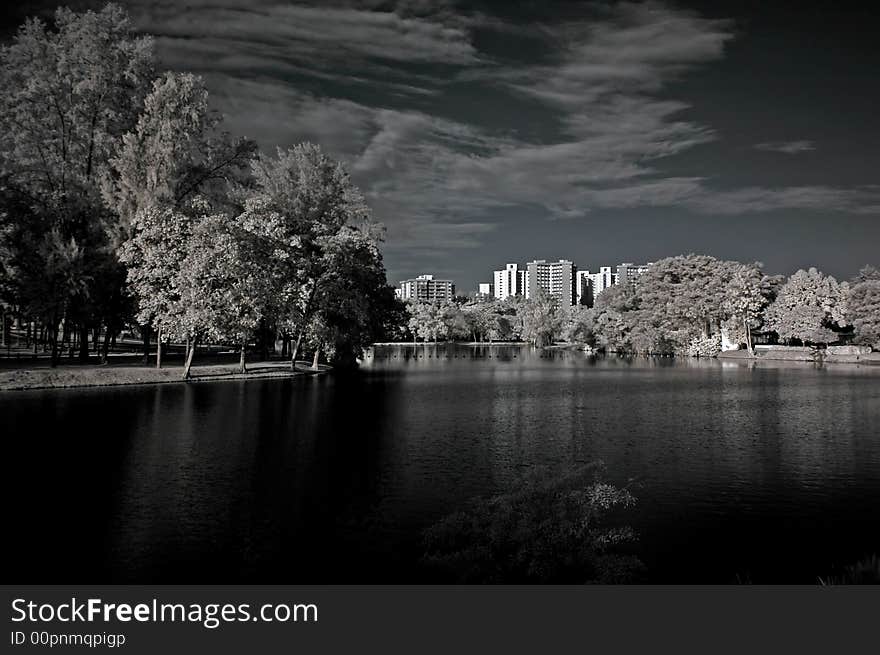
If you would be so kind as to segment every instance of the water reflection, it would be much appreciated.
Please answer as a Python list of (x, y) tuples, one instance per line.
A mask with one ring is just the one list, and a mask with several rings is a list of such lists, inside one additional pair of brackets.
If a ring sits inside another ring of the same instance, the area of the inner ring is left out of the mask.
[(147, 582), (418, 582), (421, 529), (471, 498), (508, 488), (526, 468), (604, 461), (611, 482), (637, 480), (634, 525), (641, 533), (641, 555), (654, 582), (733, 582), (738, 575), (756, 582), (812, 582), (833, 564), (851, 562), (880, 548), (880, 368), (635, 358), (597, 358), (569, 350), (537, 351), (524, 346), (410, 346), (374, 348), (356, 376), (10, 394), (0, 395), (0, 408), (14, 438), (3, 441), (15, 500), (12, 578), (31, 581), (92, 579)]

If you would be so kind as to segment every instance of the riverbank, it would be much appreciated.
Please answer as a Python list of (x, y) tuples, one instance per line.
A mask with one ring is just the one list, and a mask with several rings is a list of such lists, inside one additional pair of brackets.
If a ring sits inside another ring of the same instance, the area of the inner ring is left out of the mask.
[(733, 350), (720, 353), (718, 357), (725, 360), (776, 361), (810, 362), (828, 364), (849, 364), (880, 365), (880, 352), (858, 352), (857, 348), (840, 347), (821, 350), (806, 347), (766, 346), (757, 348), (754, 355), (750, 355), (746, 350)]
[[(249, 364), (247, 373), (239, 373), (237, 365), (229, 364), (211, 364), (192, 367), (190, 380), (182, 380), (183, 365), (172, 365), (159, 369), (146, 365), (93, 365), (28, 368), (0, 370), (0, 391), (134, 385), (235, 380), (247, 380), (273, 378), (286, 378), (314, 373), (305, 368), (305, 362), (297, 362), (297, 371), (291, 371), (289, 361), (268, 361)], [(317, 372), (324, 372), (325, 366)]]

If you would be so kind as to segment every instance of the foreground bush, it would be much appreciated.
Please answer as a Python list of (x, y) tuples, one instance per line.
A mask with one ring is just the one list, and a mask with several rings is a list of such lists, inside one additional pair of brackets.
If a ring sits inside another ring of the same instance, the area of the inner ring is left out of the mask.
[(521, 482), (516, 490), (489, 498), (472, 501), (469, 507), (443, 518), (426, 531), (424, 562), (449, 580), (462, 583), (631, 583), (643, 565), (635, 556), (621, 552), (621, 548), (635, 541), (637, 535), (629, 526), (614, 524), (620, 512), (633, 506), (637, 500), (629, 491), (602, 481), (596, 467), (588, 467), (561, 475), (533, 475)]
[(845, 567), (843, 573), (839, 575), (833, 575), (826, 578), (818, 578), (821, 585), (842, 585), (869, 584), (873, 585), (880, 584), (880, 556), (875, 554), (859, 561), (853, 565)]

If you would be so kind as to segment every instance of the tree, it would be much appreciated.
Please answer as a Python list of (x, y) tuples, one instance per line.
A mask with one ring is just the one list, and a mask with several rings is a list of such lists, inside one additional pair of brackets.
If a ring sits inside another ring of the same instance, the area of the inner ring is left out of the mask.
[(747, 347), (749, 354), (753, 356), (752, 330), (760, 327), (763, 321), (763, 311), (775, 296), (771, 279), (764, 275), (759, 263), (741, 265), (735, 269), (729, 281), (725, 296), (724, 309), (728, 316), (725, 322), (730, 332), (734, 335), (741, 336)]
[(855, 330), (855, 339), (857, 343), (869, 345), (876, 349), (880, 349), (880, 271), (874, 267), (866, 266), (861, 270), (859, 275), (852, 281), (849, 288), (848, 305), (848, 317)]
[(103, 191), (108, 204), (117, 208), (123, 240), (128, 237), (131, 224), (138, 212), (154, 206), (182, 209), (197, 195), (219, 209), (240, 209), (233, 201), (235, 194), (229, 191), (249, 183), (251, 161), (256, 151), (255, 142), (241, 138), (234, 139), (227, 133), (220, 130), (221, 117), (209, 109), (207, 89), (202, 78), (191, 74), (168, 72), (153, 82), (152, 90), (145, 100), (143, 110), (134, 129), (123, 135), (121, 151), (112, 161), (112, 175), (105, 180)]
[(295, 362), (301, 342), (320, 304), (320, 299), (327, 296), (324, 287), (339, 277), (327, 255), (333, 250), (333, 241), (346, 226), (359, 228), (366, 234), (374, 234), (378, 227), (371, 223), (369, 211), (359, 190), (353, 186), (344, 168), (324, 155), (318, 146), (306, 143), (285, 151), (279, 149), (275, 157), (261, 156), (253, 162), (254, 188), (245, 202), (245, 209), (239, 220), (243, 228), (253, 233), (267, 251), (267, 265), (272, 272), (274, 292), (277, 302), (273, 310), (274, 318), (295, 340), (291, 355), (291, 367)]
[(795, 339), (803, 342), (822, 343), (834, 342), (837, 338), (832, 328), (845, 325), (845, 299), (848, 285), (843, 287), (831, 276), (826, 276), (813, 267), (806, 271), (802, 269), (793, 274), (781, 288), (776, 299), (765, 312), (767, 327), (777, 333), (782, 340), (789, 341)]
[(409, 313), (408, 327), (414, 336), (414, 340), (420, 338), (425, 342), (438, 340), (439, 335), (446, 333), (447, 326), (444, 320), (443, 309), (439, 303), (431, 303), (411, 301), (407, 304)]
[(560, 332), (562, 322), (557, 298), (539, 288), (533, 296), (526, 300), (522, 306), (523, 338), (529, 341), (535, 346), (541, 348), (551, 345)]
[(640, 310), (640, 300), (635, 290), (628, 285), (615, 285), (599, 294), (594, 303), (594, 317), (597, 334), (597, 342), (599, 346), (609, 351), (618, 352), (628, 352), (633, 350), (632, 337), (632, 331), (638, 323), (636, 319)]
[(595, 346), (597, 342), (597, 337), (595, 327), (595, 316), (593, 310), (584, 305), (573, 306), (566, 316), (562, 328), (562, 340), (575, 343), (583, 343), (590, 346)]
[[(176, 322), (175, 314), (180, 297), (180, 291), (177, 284), (182, 266), (191, 246), (191, 240), (196, 226), (201, 219), (194, 210), (183, 212), (170, 208), (160, 209), (152, 204), (137, 212), (133, 217), (130, 238), (123, 242), (118, 250), (119, 258), (128, 267), (127, 280), (138, 300), (137, 322), (143, 325), (151, 325), (157, 332), (156, 368), (162, 368), (162, 336), (170, 334)], [(203, 205), (201, 209), (207, 212), (207, 207)]]
[(156, 366), (161, 368), (162, 350), (162, 317), (169, 309), (170, 281), (179, 271), (197, 214), (207, 205), (236, 213), (240, 211), (234, 199), (249, 179), (250, 160), (255, 150), (255, 143), (244, 139), (234, 139), (219, 130), (220, 118), (209, 110), (207, 91), (201, 78), (190, 74), (167, 73), (154, 82), (136, 126), (122, 137), (121, 152), (111, 161), (112, 169), (102, 185), (106, 202), (117, 209), (118, 219), (114, 233), (119, 256), (129, 267), (129, 279), (137, 295), (139, 306), (137, 318), (145, 330), (145, 342), (148, 346), (150, 327), (157, 332)]
[[(99, 188), (122, 135), (134, 125), (154, 73), (151, 39), (134, 36), (127, 14), (114, 4), (98, 12), (88, 11), (78, 14), (63, 8), (56, 11), (52, 30), (35, 18), (26, 22), (0, 56), (0, 77), (4, 91), (0, 99), (0, 162), (4, 211), (27, 208), (7, 214), (7, 221), (33, 221), (40, 229), (22, 225), (11, 231), (20, 238), (12, 244), (29, 252), (18, 252), (16, 270), (24, 274), (15, 282), (26, 311), (37, 314), (50, 324), (54, 364), (58, 355), (57, 335), (59, 322), (77, 323), (80, 333), (80, 356), (88, 357), (88, 326), (107, 313), (107, 296), (116, 297), (118, 289), (100, 276), (120, 279), (106, 232), (114, 216), (103, 204)], [(54, 290), (49, 296), (38, 291), (49, 287)]]
[(395, 312), (396, 306), (393, 289), (387, 285), (385, 270), (378, 247), (378, 230), (373, 226), (344, 225), (338, 233), (326, 239), (322, 260), (325, 270), (324, 277), (313, 300), (314, 316), (320, 318), (320, 330), (312, 330), (317, 333), (314, 366), (321, 347), (326, 349), (330, 360), (336, 368), (351, 368), (366, 348), (385, 332), (390, 313)]
[(640, 305), (646, 313), (646, 325), (651, 327), (648, 341), (654, 342), (652, 347), (684, 352), (696, 338), (705, 339), (720, 332), (720, 323), (729, 317), (725, 305), (730, 289), (730, 280), (743, 266), (738, 262), (718, 260), (711, 256), (690, 254), (660, 260), (651, 266), (639, 281), (638, 293), (640, 298)]

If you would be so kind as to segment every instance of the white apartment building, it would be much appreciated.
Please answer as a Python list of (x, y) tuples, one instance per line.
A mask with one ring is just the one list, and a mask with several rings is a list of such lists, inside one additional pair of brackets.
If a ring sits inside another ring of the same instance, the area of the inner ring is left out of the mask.
[(504, 299), (514, 295), (521, 295), (524, 293), (523, 276), (524, 271), (520, 270), (518, 264), (514, 263), (508, 263), (504, 269), (494, 271), (494, 296), (498, 299)]

